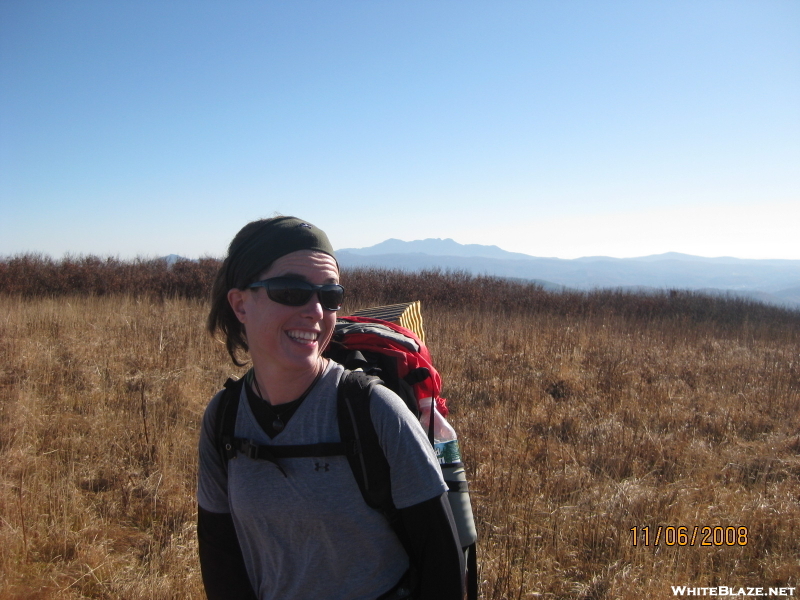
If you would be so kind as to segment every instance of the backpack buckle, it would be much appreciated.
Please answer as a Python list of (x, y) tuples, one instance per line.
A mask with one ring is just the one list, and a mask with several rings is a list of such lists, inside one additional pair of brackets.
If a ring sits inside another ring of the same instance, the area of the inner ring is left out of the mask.
[(254, 460), (258, 458), (258, 452), (259, 446), (255, 444), (249, 439), (243, 441), (239, 449), (243, 454), (249, 458)]

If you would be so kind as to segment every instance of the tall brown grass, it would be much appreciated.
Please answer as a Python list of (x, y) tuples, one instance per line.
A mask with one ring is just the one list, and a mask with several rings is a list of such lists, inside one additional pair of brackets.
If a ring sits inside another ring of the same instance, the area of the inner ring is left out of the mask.
[[(434, 272), (418, 275), (360, 270), (342, 275), (351, 299), (343, 312), (370, 305), (422, 298), (426, 332), (468, 463), (480, 537), (481, 589), (483, 598), (672, 598), (671, 585), (797, 586), (800, 562), (800, 314), (740, 301), (710, 299), (686, 293), (637, 296), (613, 292), (558, 295), (513, 282)], [(47, 293), (27, 294), (0, 294), (0, 598), (182, 599), (203, 597), (197, 567), (194, 523), (197, 431), (204, 405), (233, 369), (222, 346), (211, 341), (202, 328), (208, 305), (190, 294)], [(632, 526), (747, 526), (747, 545), (729, 546), (632, 545)]]

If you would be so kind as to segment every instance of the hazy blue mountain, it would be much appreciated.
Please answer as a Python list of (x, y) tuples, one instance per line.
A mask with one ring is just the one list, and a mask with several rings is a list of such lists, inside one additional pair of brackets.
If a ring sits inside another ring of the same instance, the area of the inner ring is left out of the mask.
[(529, 259), (534, 257), (524, 254), (505, 251), (494, 245), (488, 245), (470, 244), (462, 245), (449, 238), (444, 239), (432, 238), (407, 242), (397, 239), (392, 238), (370, 247), (358, 249), (348, 248), (337, 250), (337, 254), (341, 252), (363, 256), (370, 256), (390, 254), (398, 254), (419, 253), (436, 256), (453, 256), (504, 259)]
[(392, 239), (368, 248), (337, 250), (337, 258), (342, 267), (366, 266), (412, 270), (429, 269), (462, 270), (475, 274), (484, 274), (538, 281), (552, 289), (562, 287), (581, 289), (606, 288), (635, 288), (713, 290), (723, 293), (733, 292), (773, 303), (800, 306), (800, 260), (757, 260), (728, 257), (706, 258), (671, 252), (658, 255), (623, 259), (599, 256), (574, 259), (541, 258), (505, 251), (496, 246), (462, 245), (450, 239), (431, 239), (408, 242)]

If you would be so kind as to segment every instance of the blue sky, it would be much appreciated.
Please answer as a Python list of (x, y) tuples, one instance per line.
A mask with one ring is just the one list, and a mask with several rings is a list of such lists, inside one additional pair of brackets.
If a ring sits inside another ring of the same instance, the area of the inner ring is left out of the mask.
[(800, 259), (800, 2), (766, 0), (510, 1), (192, 1), (146, 2), (4, 0), (0, 5), (0, 256), (35, 251), (59, 257), (64, 254), (220, 256), (237, 230), (249, 220), (278, 213), (298, 215), (326, 229), (335, 247), (366, 247), (391, 237), (409, 240), (441, 236), (541, 256), (638, 256), (673, 251), (709, 256)]

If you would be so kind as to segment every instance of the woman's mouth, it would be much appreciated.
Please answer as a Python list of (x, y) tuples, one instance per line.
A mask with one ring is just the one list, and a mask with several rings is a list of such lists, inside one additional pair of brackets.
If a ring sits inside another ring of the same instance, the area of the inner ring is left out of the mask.
[(300, 343), (307, 344), (311, 343), (316, 342), (319, 336), (319, 332), (315, 332), (298, 330), (289, 330), (285, 332), (289, 338)]

